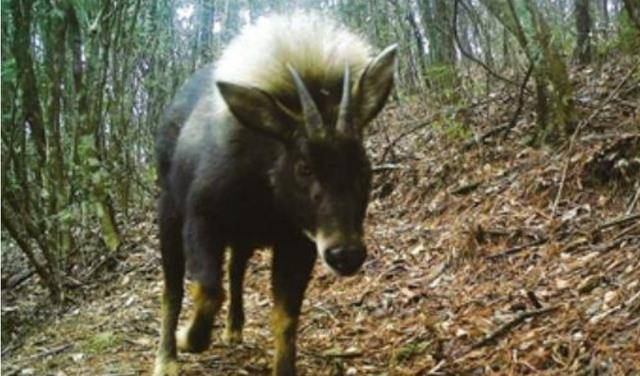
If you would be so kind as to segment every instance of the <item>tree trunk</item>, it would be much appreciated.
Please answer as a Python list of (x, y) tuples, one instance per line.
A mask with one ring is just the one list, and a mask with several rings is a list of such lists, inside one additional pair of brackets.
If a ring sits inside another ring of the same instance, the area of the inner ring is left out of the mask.
[(608, 4), (608, 0), (601, 0), (600, 5), (601, 3), (602, 23), (602, 28), (603, 36), (606, 38), (608, 34), (610, 19), (609, 20)]
[(591, 29), (591, 21), (589, 5), (589, 0), (575, 0), (576, 22), (577, 42), (574, 54), (576, 61), (583, 66), (591, 62), (591, 39), (590, 35)]
[(23, 116), (30, 129), (34, 142), (39, 160), (37, 168), (35, 172), (39, 178), (39, 183), (41, 183), (41, 170), (46, 166), (46, 138), (42, 112), (38, 89), (38, 81), (34, 69), (33, 58), (31, 50), (31, 32), (32, 12), (33, 1), (29, 1), (13, 0), (10, 4), (12, 14), (15, 27), (15, 34), (13, 40), (13, 52), (16, 61), (18, 82), (22, 93)]
[(38, 260), (35, 253), (32, 249), (29, 243), (29, 236), (24, 236), (19, 232), (17, 224), (12, 219), (16, 217), (15, 213), (9, 213), (5, 205), (3, 203), (1, 217), (2, 226), (16, 243), (22, 252), (27, 258), (30, 264), (44, 283), (45, 287), (49, 290), (51, 300), (54, 304), (60, 302), (62, 298), (61, 287), (59, 280), (48, 265)]
[[(108, 77), (109, 59), (109, 52), (111, 45), (111, 29), (110, 20), (103, 16), (112, 10), (110, 1), (105, 1), (101, 14), (96, 22), (98, 28), (88, 44), (88, 54), (90, 60), (85, 71), (82, 59), (82, 41), (77, 21), (75, 10), (71, 4), (67, 8), (70, 21), (70, 36), (75, 45), (72, 49), (74, 58), (74, 81), (76, 92), (79, 98), (78, 113), (80, 121), (77, 125), (76, 132), (76, 142), (85, 145), (81, 150), (76, 149), (75, 162), (77, 167), (84, 171), (82, 175), (83, 185), (87, 189), (94, 212), (101, 225), (101, 236), (103, 243), (108, 250), (113, 252), (120, 246), (119, 230), (115, 221), (114, 210), (111, 198), (106, 186), (109, 174), (106, 168), (104, 119), (103, 98)], [(92, 102), (87, 92), (92, 92), (94, 96)], [(90, 77), (92, 81), (85, 81), (85, 76)]]
[(451, 65), (455, 64), (456, 58), (455, 42), (451, 28), (451, 5), (444, 1), (436, 0), (434, 8), (434, 16), (436, 24), (436, 32), (438, 40), (437, 47), (435, 51), (435, 59), (434, 63), (438, 64)]
[(551, 110), (549, 121), (542, 125), (539, 135), (539, 142), (545, 143), (557, 141), (561, 135), (567, 135), (571, 133), (575, 124), (575, 114), (573, 106), (572, 90), (566, 65), (559, 53), (559, 49), (554, 43), (551, 36), (550, 29), (534, 2), (527, 2), (526, 6), (530, 14), (536, 41), (540, 47), (542, 57), (539, 61), (536, 71), (536, 84), (540, 86), (545, 80), (552, 89), (548, 108)]
[(625, 9), (630, 19), (637, 29), (640, 31), (640, 0), (623, 0)]

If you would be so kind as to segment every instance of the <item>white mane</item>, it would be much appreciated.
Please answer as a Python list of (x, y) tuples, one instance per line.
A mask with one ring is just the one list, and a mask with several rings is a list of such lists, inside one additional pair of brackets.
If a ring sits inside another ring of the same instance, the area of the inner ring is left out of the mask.
[(343, 76), (345, 64), (349, 65), (353, 76), (357, 75), (364, 69), (370, 57), (371, 48), (363, 39), (339, 25), (330, 18), (318, 14), (297, 12), (291, 15), (270, 15), (259, 18), (255, 24), (246, 26), (224, 51), (215, 68), (215, 79), (257, 87), (269, 92), (294, 90), (286, 64), (290, 64), (303, 78), (314, 78), (323, 81), (338, 80)]

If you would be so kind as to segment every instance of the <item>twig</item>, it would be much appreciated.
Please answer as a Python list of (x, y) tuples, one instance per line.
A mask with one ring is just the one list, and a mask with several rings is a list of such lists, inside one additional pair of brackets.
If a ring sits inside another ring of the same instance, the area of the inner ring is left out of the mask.
[(633, 211), (637, 202), (640, 197), (640, 186), (639, 186), (635, 193), (634, 197), (632, 199), (628, 208), (626, 212), (626, 214), (631, 214)]
[(629, 215), (628, 215), (617, 218), (603, 223), (599, 225), (596, 229), (596, 231), (601, 231), (607, 228), (616, 226), (617, 225), (628, 222), (633, 220), (640, 219), (640, 213)]
[(637, 222), (629, 226), (616, 235), (616, 239), (621, 238), (631, 232), (637, 229), (640, 229), (640, 222)]
[(506, 333), (521, 323), (525, 320), (532, 317), (539, 316), (556, 310), (561, 307), (557, 305), (555, 306), (549, 307), (535, 310), (522, 312), (515, 317), (515, 318), (499, 327), (497, 330), (490, 334), (480, 341), (470, 347), (474, 350), (486, 346), (492, 343), (500, 337), (504, 336)]
[(503, 139), (505, 139), (509, 131), (516, 126), (518, 118), (519, 118), (521, 113), (524, 106), (524, 96), (528, 82), (530, 78), (535, 67), (535, 63), (537, 60), (537, 55), (530, 63), (527, 71), (520, 87), (518, 99), (518, 105), (507, 127), (503, 136)]
[(364, 355), (364, 353), (360, 351), (347, 351), (343, 352), (326, 352), (320, 355), (323, 357), (328, 358), (341, 358), (346, 359), (359, 357)]
[(473, 191), (479, 187), (482, 183), (482, 181), (472, 181), (472, 182), (465, 184), (454, 189), (450, 192), (451, 194), (456, 195), (461, 195), (469, 193)]
[(614, 248), (627, 241), (628, 241), (640, 238), (638, 236), (630, 235), (624, 235), (626, 236), (621, 236), (607, 243), (592, 247), (592, 250), (598, 252), (605, 252), (610, 250)]
[(504, 136), (505, 137), (511, 129), (515, 126), (524, 106), (524, 95), (526, 90), (526, 86), (530, 78), (534, 68), (536, 59), (534, 59), (530, 64), (525, 76), (521, 84), (518, 99), (518, 104), (514, 113), (509, 122), (492, 129), (479, 136), (477, 139), (475, 138), (469, 141), (463, 146), (463, 150), (467, 150), (475, 144), (480, 144), (487, 138), (503, 131), (505, 131)]
[(29, 270), (27, 271), (17, 275), (12, 276), (8, 281), (2, 288), (3, 290), (16, 288), (24, 282), (37, 273), (33, 270)]
[(383, 162), (385, 161), (387, 155), (400, 140), (413, 133), (431, 124), (435, 117), (435, 115), (440, 115), (440, 111), (439, 113), (435, 114), (427, 119), (419, 123), (415, 126), (404, 132), (399, 135), (389, 143), (380, 157), (380, 161)]
[(529, 289), (526, 293), (528, 298), (534, 306), (537, 309), (541, 309), (542, 307), (534, 292), (530, 290)]
[(24, 359), (24, 361), (31, 361), (37, 359), (41, 359), (49, 356), (58, 354), (64, 351), (73, 346), (73, 344), (72, 343), (68, 343), (48, 350), (31, 356)]
[(301, 352), (307, 355), (320, 359), (333, 359), (338, 358), (347, 359), (360, 357), (364, 355), (364, 353), (360, 351), (356, 351), (334, 352), (326, 352), (321, 354), (314, 352), (302, 350)]
[(388, 163), (390, 164), (385, 164), (377, 165), (372, 167), (372, 171), (373, 173), (377, 173), (390, 170), (397, 170), (402, 169), (407, 170), (405, 169), (410, 169), (407, 165), (393, 164)]
[(606, 140), (613, 138), (621, 139), (636, 138), (640, 138), (640, 133), (628, 133), (610, 132), (612, 133), (598, 134), (591, 134), (583, 136), (580, 140), (583, 142), (593, 141)]
[(5, 348), (2, 348), (1, 353), (0, 351), (2, 357), (3, 357), (14, 349), (15, 349), (16, 346), (13, 343), (6, 346), (3, 347)]
[(486, 70), (488, 73), (494, 77), (512, 85), (517, 86), (520, 84), (503, 76), (497, 73), (486, 64), (474, 56), (469, 52), (465, 50), (465, 49), (460, 41), (457, 30), (457, 21), (459, 0), (454, 1), (454, 8), (452, 26), (454, 38), (459, 49), (462, 54), (463, 55), (472, 61), (476, 63)]
[(570, 139), (568, 148), (566, 161), (563, 170), (560, 185), (552, 207), (552, 217), (555, 216), (556, 210), (562, 195), (571, 158), (571, 154), (577, 137), (582, 128), (586, 126), (600, 113), (607, 103), (611, 101), (620, 91), (624, 85), (637, 68), (637, 66), (633, 66), (618, 85), (598, 106), (591, 114), (588, 118), (580, 122), (576, 128)]
[(437, 373), (446, 363), (446, 359), (442, 359), (438, 364), (427, 371), (426, 375), (433, 375)]
[(462, 150), (468, 150), (473, 146), (477, 144), (483, 144), (484, 140), (502, 131), (507, 129), (511, 123), (506, 123), (501, 125), (500, 125), (491, 129), (484, 133), (476, 137), (474, 137), (463, 145)]
[(110, 255), (105, 257), (101, 260), (83, 275), (82, 278), (84, 281), (88, 280), (100, 269), (106, 264), (111, 261), (117, 261), (117, 259), (115, 255)]
[(548, 238), (542, 238), (531, 242), (513, 247), (498, 253), (492, 254), (485, 257), (487, 259), (492, 260), (515, 254), (527, 248), (543, 244), (548, 241)]

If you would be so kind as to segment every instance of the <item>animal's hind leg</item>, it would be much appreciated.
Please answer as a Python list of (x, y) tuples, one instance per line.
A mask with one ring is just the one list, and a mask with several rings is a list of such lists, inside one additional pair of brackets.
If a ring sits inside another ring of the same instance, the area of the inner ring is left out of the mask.
[(162, 321), (161, 338), (155, 364), (154, 376), (178, 376), (178, 370), (175, 333), (181, 308), (183, 296), (183, 283), (185, 270), (181, 231), (182, 223), (169, 196), (164, 194), (159, 203), (160, 241), (164, 282), (164, 290), (162, 298)]
[(184, 238), (189, 269), (194, 282), (191, 289), (195, 311), (189, 325), (178, 333), (178, 346), (181, 350), (189, 352), (200, 352), (207, 349), (211, 341), (211, 333), (214, 319), (221, 306), (224, 299), (224, 293), (222, 287), (222, 266), (224, 259), (224, 247), (206, 219), (197, 216), (193, 216), (185, 220)]
[(229, 284), (228, 287), (230, 299), (228, 315), (226, 326), (223, 339), (227, 344), (242, 343), (242, 331), (245, 319), (243, 305), (243, 286), (246, 268), (249, 259), (253, 253), (253, 249), (249, 247), (236, 245), (231, 250), (227, 264)]

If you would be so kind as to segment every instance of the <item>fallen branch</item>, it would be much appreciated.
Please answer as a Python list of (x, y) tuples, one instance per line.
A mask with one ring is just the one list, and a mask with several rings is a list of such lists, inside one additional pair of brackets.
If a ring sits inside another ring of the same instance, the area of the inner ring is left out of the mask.
[(485, 337), (485, 338), (471, 346), (471, 349), (474, 350), (488, 345), (492, 343), (500, 337), (504, 336), (506, 334), (512, 329), (529, 318), (539, 316), (556, 310), (561, 307), (557, 305), (555, 306), (549, 307), (535, 310), (522, 312), (518, 314), (515, 318), (499, 327), (498, 329)]

